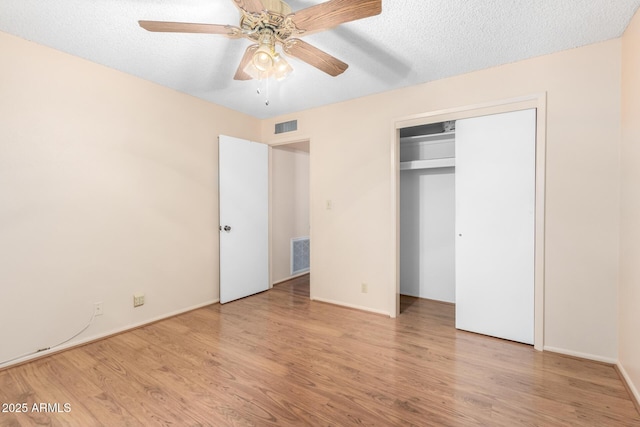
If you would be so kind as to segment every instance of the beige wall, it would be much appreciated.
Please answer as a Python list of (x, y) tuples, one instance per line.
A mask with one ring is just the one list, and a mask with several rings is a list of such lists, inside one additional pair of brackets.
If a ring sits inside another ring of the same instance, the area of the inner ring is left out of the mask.
[(290, 246), (292, 238), (309, 236), (309, 159), (308, 144), (306, 144), (307, 152), (287, 145), (272, 148), (271, 156), (271, 177), (272, 181), (271, 216), (272, 229), (271, 238), (271, 272), (272, 282), (278, 282), (291, 277)]
[[(268, 120), (260, 121), (97, 65), (0, 33), (3, 65), (0, 69), (0, 193), (4, 197), (0, 209), (0, 282), (2, 286), (0, 334), (4, 337), (0, 360), (66, 339), (87, 322), (96, 301), (104, 301), (105, 312), (76, 342), (218, 299), (216, 137), (220, 133), (269, 143), (310, 138), (314, 152), (311, 159), (312, 297), (387, 313), (395, 277), (391, 253), (391, 146), (393, 122), (400, 117), (547, 91), (547, 180), (546, 197), (545, 346), (556, 350), (608, 360), (620, 359), (638, 384), (638, 343), (630, 338), (631, 325), (637, 325), (637, 289), (634, 266), (637, 201), (629, 185), (637, 181), (632, 164), (638, 125), (631, 119), (638, 111), (634, 96), (626, 96), (623, 121), (626, 158), (623, 183), (623, 242), (619, 242), (621, 59), (622, 40), (616, 40)], [(625, 92), (637, 93), (637, 18), (625, 37)], [(300, 131), (277, 138), (271, 134), (275, 122), (297, 118)], [(620, 319), (617, 312), (618, 253), (623, 250)], [(131, 309), (131, 294), (138, 291), (148, 294), (145, 307)], [(361, 283), (368, 283), (368, 294), (361, 293)], [(325, 209), (327, 200), (332, 200), (333, 209)], [(618, 320), (622, 337), (618, 348)]]
[[(287, 139), (310, 138), (313, 148), (311, 161), (312, 227), (312, 297), (387, 313), (395, 279), (392, 256), (391, 151), (392, 129), (395, 119), (411, 115), (539, 93), (547, 91), (547, 145), (545, 313), (545, 346), (554, 350), (612, 361), (617, 359), (617, 320), (619, 168), (621, 43), (619, 39), (455, 77), (263, 121), (263, 141), (273, 143)], [(274, 122), (298, 118), (299, 130), (292, 135), (277, 137), (272, 134)], [(325, 200), (333, 200), (333, 210), (325, 210)], [(360, 285), (368, 282), (369, 293), (362, 294)]]
[[(0, 70), (0, 276), (0, 361), (64, 341), (82, 328), (92, 315), (94, 301), (104, 303), (104, 315), (94, 319), (93, 325), (69, 345), (218, 299), (217, 136), (222, 133), (254, 140), (260, 139), (258, 120), (63, 53), (0, 32), (2, 63)], [(133, 310), (132, 293), (145, 292), (146, 305)]]
[(636, 399), (640, 402), (640, 267), (639, 261), (640, 257), (640, 12), (637, 12), (622, 39), (622, 144), (621, 156), (622, 168), (620, 268), (621, 266), (619, 304), (619, 361), (623, 371), (632, 386)]

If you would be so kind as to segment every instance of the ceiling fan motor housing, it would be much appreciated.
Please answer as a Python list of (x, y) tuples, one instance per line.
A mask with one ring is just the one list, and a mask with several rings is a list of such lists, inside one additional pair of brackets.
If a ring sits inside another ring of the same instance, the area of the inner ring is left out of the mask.
[(290, 15), (292, 11), (289, 5), (283, 1), (279, 0), (262, 0), (264, 8), (262, 12), (258, 13), (252, 13), (241, 10), (240, 27), (247, 37), (261, 43), (261, 34), (263, 29), (269, 29), (273, 33), (274, 41), (283, 43), (294, 34), (302, 33), (302, 31), (298, 30), (293, 22)]

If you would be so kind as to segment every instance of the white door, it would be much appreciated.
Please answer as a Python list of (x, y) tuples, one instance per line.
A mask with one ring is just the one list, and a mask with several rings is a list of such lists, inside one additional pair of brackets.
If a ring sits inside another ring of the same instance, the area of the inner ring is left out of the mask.
[(231, 137), (221, 135), (219, 139), (219, 196), (220, 230), (220, 302), (225, 303), (267, 290), (269, 277), (268, 226), (268, 149), (267, 145)]
[(456, 328), (530, 344), (534, 343), (534, 234), (536, 109), (526, 110), (460, 120), (456, 121), (456, 184)]

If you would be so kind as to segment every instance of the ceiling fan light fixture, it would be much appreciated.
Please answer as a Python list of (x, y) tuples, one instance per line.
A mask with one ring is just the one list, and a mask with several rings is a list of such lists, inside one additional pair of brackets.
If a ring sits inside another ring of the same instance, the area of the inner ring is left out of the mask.
[(279, 54), (275, 51), (275, 47), (266, 45), (262, 45), (251, 55), (251, 60), (247, 62), (242, 71), (253, 79), (260, 80), (274, 78), (279, 81), (285, 79), (293, 70), (290, 64)]
[(263, 72), (258, 70), (253, 63), (254, 62), (248, 62), (246, 66), (244, 67), (243, 71), (253, 79), (256, 80), (262, 80), (268, 77), (268, 72)]
[(276, 53), (274, 56), (273, 74), (276, 79), (280, 81), (286, 78), (293, 70), (290, 64), (280, 55)]
[(283, 79), (292, 72), (291, 66), (275, 52), (276, 43), (283, 46), (284, 53), (300, 60), (334, 77), (340, 75), (348, 68), (347, 64), (325, 52), (297, 38), (307, 34), (327, 30), (342, 24), (380, 14), (382, 10), (382, 0), (326, 0), (293, 13), (290, 7), (285, 0), (232, 0), (241, 13), (239, 26), (215, 24), (139, 20), (139, 25), (146, 30), (154, 32), (200, 33), (222, 35), (229, 38), (247, 38), (255, 43), (247, 47), (234, 76), (234, 80), (244, 81), (257, 78), (261, 79), (275, 77), (278, 81)]
[(274, 56), (276, 55), (272, 47), (268, 45), (261, 45), (256, 51), (253, 56), (252, 61), (253, 65), (257, 70), (261, 72), (265, 72), (269, 70), (273, 67), (274, 63)]

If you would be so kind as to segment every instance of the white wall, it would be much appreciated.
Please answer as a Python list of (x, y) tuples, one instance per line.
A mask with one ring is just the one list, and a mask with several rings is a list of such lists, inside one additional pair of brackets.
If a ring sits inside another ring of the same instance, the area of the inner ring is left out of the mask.
[(272, 201), (272, 247), (271, 252), (272, 282), (279, 282), (291, 277), (290, 264), (290, 246), (292, 238), (309, 236), (310, 229), (309, 208), (309, 142), (305, 144), (296, 144), (273, 147), (271, 155)]
[[(621, 39), (609, 41), (432, 82), (262, 121), (263, 141), (273, 144), (288, 139), (310, 138), (313, 148), (311, 163), (311, 182), (313, 230), (311, 248), (311, 295), (315, 298), (388, 314), (395, 281), (391, 220), (394, 208), (391, 201), (391, 148), (394, 121), (406, 116), (489, 102), (543, 92), (547, 92), (545, 252), (545, 345), (556, 350), (606, 360), (616, 360), (618, 349), (618, 325), (619, 190), (620, 184), (619, 161), (621, 74)], [(274, 122), (298, 119), (298, 131), (281, 137), (273, 134)], [(325, 209), (325, 200), (333, 200), (333, 210)], [(361, 293), (362, 282), (368, 283), (368, 293)]]
[[(249, 117), (60, 52), (0, 32), (2, 63), (0, 70), (0, 232), (0, 361), (56, 344), (80, 330), (91, 317), (94, 302), (103, 302), (104, 315), (96, 318), (91, 326), (69, 345), (214, 301), (219, 298), (218, 267), (217, 136), (222, 133), (253, 140), (259, 139), (259, 121)], [(132, 305), (133, 292), (145, 292), (147, 304), (135, 310)]]
[(411, 170), (402, 171), (400, 175), (400, 290), (401, 294), (448, 302), (455, 303), (455, 171), (453, 167)]
[(622, 63), (622, 141), (621, 158), (622, 166), (620, 272), (619, 313), (619, 333), (620, 337), (619, 358), (621, 369), (629, 382), (638, 402), (640, 402), (640, 265), (640, 185), (640, 14), (638, 11), (623, 36)]

